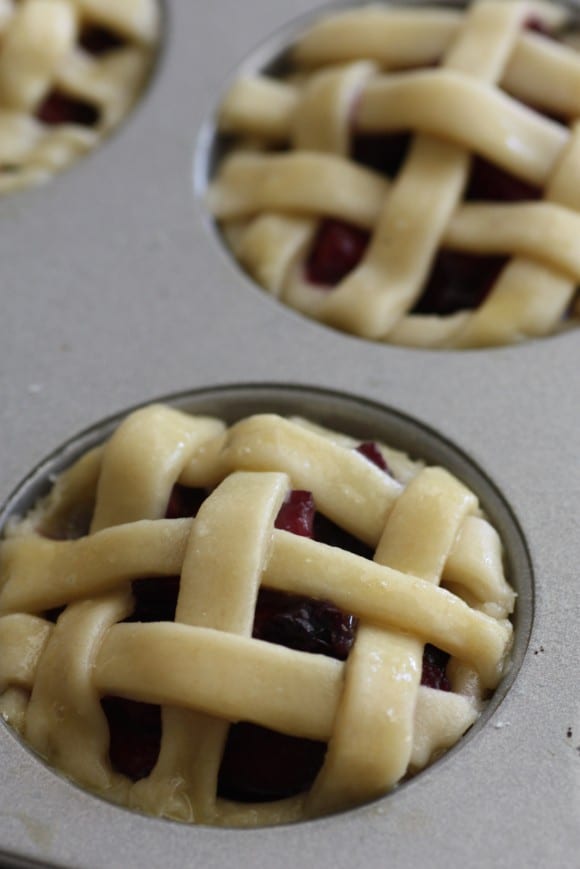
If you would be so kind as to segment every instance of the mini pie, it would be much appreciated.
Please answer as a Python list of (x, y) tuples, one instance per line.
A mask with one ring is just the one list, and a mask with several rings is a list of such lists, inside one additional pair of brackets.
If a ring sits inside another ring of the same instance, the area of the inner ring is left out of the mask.
[(509, 344), (567, 329), (580, 317), (577, 291), (580, 275), (580, 58), (568, 34), (570, 13), (558, 4), (478, 0), (466, 8), (369, 5), (321, 17), (295, 41), (283, 76), (247, 75), (234, 82), (221, 104), (217, 128), (228, 147), (208, 192), (208, 204), (237, 260), (257, 282), (290, 307), (333, 327), (368, 339), (426, 348), (468, 348)]
[(514, 594), (504, 575), (500, 537), (480, 510), (476, 496), (444, 468), (430, 467), (380, 443), (363, 443), (300, 419), (262, 413), (227, 426), (218, 419), (192, 415), (156, 404), (130, 414), (106, 443), (91, 450), (59, 477), (51, 491), (26, 517), (12, 520), (0, 545), (0, 713), (36, 752), (75, 781), (113, 801), (159, 816), (218, 825), (253, 826), (316, 817), (377, 798), (442, 754), (472, 725), (503, 674), (511, 641)]
[(43, 182), (91, 149), (121, 121), (139, 94), (151, 67), (159, 25), (157, 0), (0, 0), (0, 193)]

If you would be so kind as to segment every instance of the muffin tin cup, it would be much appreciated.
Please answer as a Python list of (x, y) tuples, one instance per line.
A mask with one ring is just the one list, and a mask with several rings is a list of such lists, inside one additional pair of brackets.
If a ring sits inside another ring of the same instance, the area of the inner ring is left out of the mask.
[[(1, 808), (0, 862), (6, 866), (47, 865), (98, 869), (112, 865), (180, 867), (190, 862), (210, 867), (269, 865), (275, 869), (305, 863), (322, 867), (383, 866), (386, 859), (407, 866), (574, 866), (580, 844), (580, 704), (578, 686), (580, 587), (576, 576), (580, 555), (580, 481), (575, 434), (580, 426), (578, 387), (579, 344), (576, 332), (502, 349), (454, 352), (414, 350), (371, 343), (321, 326), (280, 305), (245, 277), (222, 247), (202, 203), (199, 167), (200, 139), (231, 75), (251, 50), (297, 15), (330, 8), (299, 0), (290, 12), (281, 0), (254, 0), (246, 8), (229, 0), (200, 9), (180, 0), (167, 9), (164, 51), (148, 93), (119, 131), (96, 152), (45, 186), (0, 200), (0, 249), (4, 310), (0, 323), (0, 376), (3, 449), (0, 483), (4, 514), (20, 510), (79, 449), (102, 438), (110, 424), (98, 422), (165, 395), (179, 406), (236, 414), (250, 406), (295, 411), (369, 433), (374, 425), (409, 452), (447, 465), (474, 488), (503, 533), (519, 593), (514, 666), (475, 730), (433, 767), (380, 801), (327, 819), (274, 828), (240, 831), (191, 826), (144, 817), (87, 794), (41, 763), (6, 727), (0, 728)], [(89, 424), (94, 428), (38, 467), (41, 458)], [(10, 496), (29, 469), (39, 468)]]

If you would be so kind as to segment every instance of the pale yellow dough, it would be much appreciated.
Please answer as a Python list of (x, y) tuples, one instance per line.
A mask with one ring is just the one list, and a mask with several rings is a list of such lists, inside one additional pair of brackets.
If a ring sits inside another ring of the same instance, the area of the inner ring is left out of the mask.
[[(0, 0), (0, 194), (44, 182), (96, 145), (122, 120), (140, 93), (152, 66), (159, 29), (158, 0), (17, 0)], [(85, 103), (99, 113), (96, 124), (90, 127), (75, 123), (48, 125), (37, 119), (37, 110), (52, 91)], [(86, 52), (78, 40), (84, 27), (105, 28), (125, 41), (122, 46), (99, 56)]]
[[(185, 821), (223, 825), (252, 826), (320, 816), (377, 798), (440, 756), (475, 722), (487, 698), (502, 677), (511, 645), (514, 593), (504, 575), (501, 539), (479, 508), (477, 497), (445, 469), (426, 466), (383, 444), (377, 444), (394, 475), (386, 474), (355, 449), (357, 441), (301, 419), (266, 414), (249, 417), (227, 427), (218, 419), (194, 416), (159, 404), (131, 413), (105, 444), (86, 454), (57, 480), (50, 494), (25, 517), (12, 520), (0, 545), (0, 711), (37, 753), (84, 787), (138, 810)], [(216, 796), (218, 771), (230, 724), (242, 720), (328, 744), (325, 761), (309, 793), (270, 804), (237, 804)], [(354, 646), (346, 662), (288, 649), (251, 638), (256, 599), (261, 586), (328, 601), (359, 618)], [(159, 758), (151, 774), (135, 784), (113, 769), (108, 754), (108, 727), (99, 699), (108, 694), (161, 705), (163, 727)], [(276, 528), (275, 518), (291, 488), (311, 490), (318, 510), (374, 549), (374, 561)], [(132, 609), (131, 579), (176, 575), (181, 577), (175, 622), (121, 623)], [(420, 686), (423, 647), (429, 641), (451, 655), (448, 673), (453, 692)], [(164, 518), (175, 483), (208, 489), (209, 494), (195, 518)], [(53, 539), (79, 505), (93, 514), (89, 532), (77, 539)], [(65, 607), (55, 624), (45, 617), (47, 610)]]
[[(410, 9), (377, 4), (324, 16), (305, 31), (291, 50), (296, 72), (281, 82), (263, 75), (245, 76), (233, 84), (220, 109), (219, 129), (237, 140), (209, 188), (207, 201), (236, 257), (248, 273), (281, 301), (308, 316), (364, 338), (409, 346), (454, 349), (510, 344), (568, 329), (575, 321), (574, 302), (580, 277), (578, 258), (569, 239), (577, 239), (580, 216), (580, 138), (576, 121), (580, 116), (580, 56), (572, 48), (525, 29), (526, 22), (534, 19), (556, 28), (565, 24), (566, 12), (555, 4), (506, 0), (474, 0), (465, 11), (426, 7)], [(511, 256), (480, 308), (443, 316), (411, 313), (426, 285), (440, 247), (468, 253)], [(331, 217), (370, 231), (371, 240), (360, 264), (332, 289), (317, 287), (306, 279), (304, 266), (321, 221)], [(530, 204), (461, 203), (474, 154), (544, 191), (544, 200)], [(406, 160), (393, 182), (349, 160), (349, 141), (353, 128), (365, 134), (410, 132), (414, 136)], [(563, 116), (567, 125), (550, 120), (544, 115)]]

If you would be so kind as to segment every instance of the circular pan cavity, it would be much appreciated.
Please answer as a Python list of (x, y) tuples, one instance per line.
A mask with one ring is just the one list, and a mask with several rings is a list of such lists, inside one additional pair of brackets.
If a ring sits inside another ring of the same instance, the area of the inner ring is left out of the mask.
[(0, 195), (44, 183), (94, 149), (118, 127), (137, 102), (150, 78), (157, 58), (161, 38), (162, 12), (159, 0), (18, 0), (8, 0), (3, 4), (0, 26)]
[[(533, 94), (533, 81), (550, 78), (547, 58), (560, 42), (577, 47), (578, 10), (562, 3), (540, 3), (527, 18), (513, 1), (501, 8), (485, 3), (448, 2), (415, 2), (329, 6), (288, 25), (248, 56), (228, 83), (200, 135), (195, 158), (195, 186), (216, 228), (216, 238), (251, 279), (283, 304), (324, 325), (368, 340), (424, 349), (470, 349), (502, 346), (565, 332), (579, 324), (580, 260), (572, 265), (552, 232), (557, 215), (559, 239), (575, 237), (580, 201), (571, 201), (570, 182), (578, 173), (575, 120), (580, 114), (580, 101), (560, 99), (565, 84), (580, 74), (580, 55), (567, 54), (552, 87)], [(528, 170), (514, 154), (526, 150), (532, 128), (553, 143), (539, 156), (544, 168)], [(514, 141), (485, 142), (488, 130), (512, 128)], [(478, 105), (478, 118), (468, 116), (472, 105)]]
[[(437, 766), (449, 762), (462, 746), (475, 739), (506, 696), (518, 672), (527, 647), (532, 624), (534, 595), (532, 570), (526, 544), (514, 514), (493, 482), (459, 449), (422, 424), (390, 408), (345, 394), (296, 385), (264, 384), (247, 384), (213, 387), (166, 396), (155, 401), (194, 415), (221, 419), (229, 426), (247, 417), (257, 414), (278, 414), (285, 417), (299, 416), (325, 428), (340, 432), (360, 443), (380, 442), (406, 453), (411, 459), (446, 468), (476, 495), (485, 515), (497, 531), (503, 544), (506, 575), (517, 596), (517, 605), (513, 616), (514, 634), (509, 666), (475, 722), (464, 736), (440, 759), (432, 758), (431, 764), (417, 777), (402, 780), (398, 788), (410, 786), (418, 779), (437, 774)], [(0, 527), (4, 529), (16, 518), (24, 516), (49, 492), (55, 481), (83, 455), (109, 438), (128, 415), (148, 406), (142, 405), (103, 421), (72, 438), (36, 467), (7, 500), (0, 511)], [(221, 820), (220, 826), (247, 826), (248, 820), (242, 811)], [(301, 818), (291, 816), (270, 816), (266, 814), (257, 824), (283, 823)], [(10, 738), (6, 729), (0, 735), (1, 740)]]

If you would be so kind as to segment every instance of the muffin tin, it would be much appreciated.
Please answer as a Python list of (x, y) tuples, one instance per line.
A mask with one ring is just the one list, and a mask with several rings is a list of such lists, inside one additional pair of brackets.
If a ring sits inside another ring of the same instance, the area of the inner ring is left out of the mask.
[[(253, 0), (248, 8), (227, 0), (206, 9), (202, 19), (193, 4), (177, 0), (166, 11), (163, 55), (148, 92), (125, 125), (103, 146), (44, 187), (9, 196), (0, 201), (0, 247), (5, 305), (0, 327), (1, 418), (5, 445), (0, 475), (0, 494), (5, 514), (25, 506), (77, 449), (107, 431), (98, 421), (165, 395), (180, 405), (233, 416), (254, 408), (293, 409), (357, 432), (377, 427), (411, 452), (448, 465), (474, 487), (503, 533), (520, 597), (513, 668), (481, 722), (452, 752), (422, 775), (376, 803), (328, 819), (277, 828), (240, 831), (192, 827), (142, 817), (82, 792), (39, 762), (6, 727), (0, 729), (2, 831), (0, 861), (4, 865), (47, 865), (77, 867), (184, 865), (188, 860), (212, 867), (265, 864), (288, 868), (305, 860), (321, 867), (382, 866), (387, 858), (409, 866), (574, 865), (579, 846), (580, 708), (576, 667), (580, 655), (577, 516), (580, 508), (580, 480), (574, 434), (580, 423), (578, 395), (578, 338), (575, 332), (503, 349), (456, 352), (414, 350), (374, 344), (323, 327), (278, 304), (241, 273), (221, 244), (201, 201), (212, 115), (230, 76), (259, 43), (264, 60), (274, 51), (291, 15), (316, 11), (315, 3), (299, 0), (291, 11), (279, 0)], [(22, 478), (56, 447), (58, 452), (10, 496)], [(91, 424), (97, 427), (61, 451), (58, 446)]]

